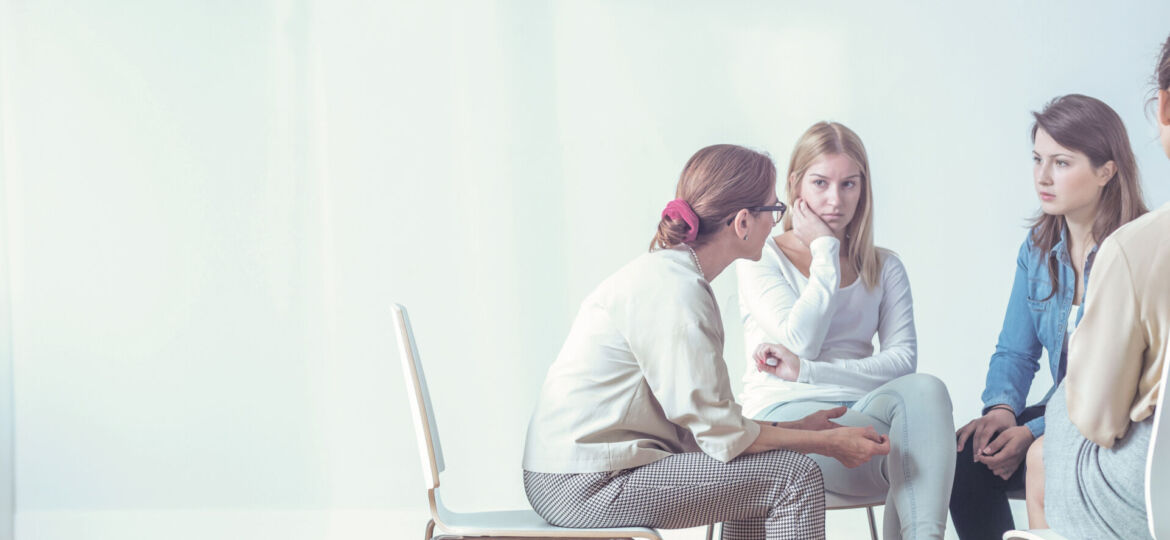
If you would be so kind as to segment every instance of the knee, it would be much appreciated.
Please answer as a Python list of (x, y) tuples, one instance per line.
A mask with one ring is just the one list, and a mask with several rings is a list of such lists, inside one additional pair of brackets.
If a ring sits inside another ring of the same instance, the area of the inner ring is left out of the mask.
[(933, 405), (945, 405), (945, 410), (950, 414), (952, 405), (948, 390), (944, 382), (936, 376), (924, 373), (913, 373), (903, 377), (903, 384), (908, 395), (913, 397), (917, 400), (922, 400)]
[(973, 443), (969, 440), (962, 450), (956, 453), (955, 474), (955, 478), (953, 492), (959, 491), (963, 488), (971, 486), (971, 478), (981, 472), (977, 469), (982, 468), (986, 469), (985, 465), (974, 461), (973, 456)]
[(1041, 436), (1034, 441), (1030, 446), (1026, 455), (1026, 467), (1028, 471), (1034, 471), (1038, 472), (1043, 470), (1043, 454), (1044, 436)]
[(824, 490), (822, 472), (816, 462), (805, 454), (791, 451), (779, 451), (777, 457), (773, 462), (775, 470), (773, 476), (776, 480), (784, 483), (785, 492), (796, 495), (801, 500), (816, 494), (823, 494)]

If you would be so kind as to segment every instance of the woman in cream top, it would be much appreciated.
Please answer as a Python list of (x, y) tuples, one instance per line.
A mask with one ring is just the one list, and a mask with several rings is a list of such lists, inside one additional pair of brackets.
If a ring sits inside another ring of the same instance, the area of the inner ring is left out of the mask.
[[(1091, 287), (1087, 290), (1082, 319), (1070, 339), (1066, 378), (1051, 399), (1045, 414), (1047, 427), (1041, 453), (1029, 452), (1029, 467), (1042, 458), (1044, 483), (1042, 523), (1071, 538), (1152, 538), (1145, 506), (1145, 472), (1155, 408), (1164, 381), (1170, 339), (1170, 203), (1117, 229), (1102, 242), (1095, 262)], [(1163, 150), (1170, 158), (1170, 37), (1166, 38), (1154, 76), (1158, 84), (1156, 116)]]
[(888, 450), (888, 441), (871, 429), (836, 426), (822, 411), (792, 422), (756, 422), (746, 418), (732, 396), (722, 354), (724, 337), (718, 307), (708, 283), (736, 258), (758, 259), (762, 245), (784, 209), (775, 195), (775, 168), (768, 156), (738, 146), (720, 145), (700, 149), (684, 167), (674, 199), (663, 212), (651, 250), (620, 269), (585, 299), (560, 353), (551, 366), (529, 427), (523, 460), (525, 492), (537, 513), (554, 525), (578, 527), (645, 526), (676, 529), (724, 521), (724, 539), (824, 538), (824, 498), (820, 471), (804, 453), (819, 452), (855, 467)]

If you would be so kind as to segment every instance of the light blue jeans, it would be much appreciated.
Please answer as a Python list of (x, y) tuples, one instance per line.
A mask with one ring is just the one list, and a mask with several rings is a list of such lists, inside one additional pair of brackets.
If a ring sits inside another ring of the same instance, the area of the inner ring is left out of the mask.
[(955, 435), (950, 396), (943, 382), (934, 376), (915, 373), (895, 379), (870, 392), (854, 403), (838, 403), (814, 401), (780, 402), (762, 411), (757, 419), (769, 421), (794, 421), (819, 410), (845, 405), (851, 408), (835, 422), (839, 424), (858, 427), (872, 426), (879, 433), (889, 435), (891, 446), (890, 455), (876, 457), (860, 467), (848, 469), (835, 459), (815, 454), (810, 456), (821, 468), (826, 491), (853, 496), (873, 496), (886, 494), (883, 539), (943, 539), (954, 473)]

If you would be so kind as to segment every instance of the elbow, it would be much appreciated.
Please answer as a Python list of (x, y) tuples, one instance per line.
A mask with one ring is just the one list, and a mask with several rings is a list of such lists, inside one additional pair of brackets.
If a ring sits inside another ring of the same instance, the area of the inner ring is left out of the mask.
[(1111, 426), (1106, 414), (1099, 410), (1094, 413), (1091, 408), (1074, 401), (1067, 401), (1067, 409), (1069, 420), (1077, 429), (1084, 438), (1104, 448), (1111, 448), (1119, 436)]

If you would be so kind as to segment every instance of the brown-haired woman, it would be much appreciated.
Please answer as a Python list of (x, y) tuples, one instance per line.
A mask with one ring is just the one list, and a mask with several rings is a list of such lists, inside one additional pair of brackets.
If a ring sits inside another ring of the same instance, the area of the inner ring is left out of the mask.
[(717, 145), (699, 150), (687, 163), (678, 182), (676, 197), (664, 210), (649, 253), (640, 256), (604, 281), (585, 299), (561, 351), (550, 368), (528, 430), (523, 464), (525, 491), (535, 510), (553, 525), (580, 527), (646, 526), (675, 529), (725, 521), (724, 539), (824, 538), (824, 498), (820, 470), (804, 453), (823, 453), (853, 467), (889, 450), (888, 441), (871, 429), (837, 427), (821, 412), (795, 422), (756, 422), (744, 417), (733, 399), (723, 357), (723, 331), (717, 304), (709, 283), (737, 258), (759, 259), (763, 243), (785, 209), (775, 194), (775, 168), (768, 156), (739, 146)]
[[(1066, 373), (1068, 340), (1083, 313), (1082, 301), (1097, 259), (1098, 245), (1124, 224), (1145, 213), (1136, 163), (1124, 124), (1116, 112), (1100, 100), (1076, 94), (1057, 97), (1035, 116), (1032, 128), (1034, 186), (1042, 207), (1019, 251), (1014, 282), (996, 349), (991, 358), (982, 399), (984, 414), (958, 430), (955, 477), (950, 506), (953, 521), (960, 538), (997, 538), (1014, 527), (1006, 493), (1026, 487), (1030, 492), (1037, 489), (1043, 477), (1027, 473), (1024, 461), (1031, 444), (1046, 433), (1045, 408)], [(1026, 401), (1043, 350), (1047, 350), (1053, 386), (1040, 403), (1026, 407)]]
[[(1069, 342), (1067, 376), (1050, 401), (1045, 416), (1048, 427), (1041, 452), (1029, 452), (1029, 467), (1042, 465), (1045, 473), (1042, 515), (1033, 520), (1035, 493), (1029, 492), (1029, 517), (1035, 527), (1051, 525), (1054, 530), (1078, 538), (1152, 538), (1145, 503), (1145, 472), (1155, 408), (1162, 386), (1170, 342), (1170, 279), (1170, 203), (1117, 229), (1101, 245), (1094, 270), (1093, 285), (1085, 304), (1083, 318)], [(1170, 157), (1170, 37), (1163, 45), (1155, 75), (1157, 86), (1157, 119), (1163, 151)]]

